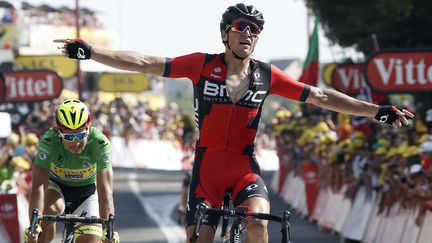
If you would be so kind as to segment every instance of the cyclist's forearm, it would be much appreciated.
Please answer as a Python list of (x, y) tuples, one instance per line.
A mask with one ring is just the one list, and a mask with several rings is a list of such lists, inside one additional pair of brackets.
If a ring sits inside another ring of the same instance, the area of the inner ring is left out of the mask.
[(115, 209), (114, 210), (113, 193), (113, 173), (111, 169), (108, 169), (103, 171), (98, 174), (97, 184), (97, 188), (99, 199), (99, 207), (100, 217), (105, 218), (109, 217), (109, 213), (114, 215)]
[(114, 51), (103, 49), (96, 48), (92, 48), (91, 58), (96, 61), (103, 64), (119, 69), (137, 72), (146, 73), (152, 74), (160, 76), (163, 74), (164, 68), (165, 59), (160, 57), (155, 57), (143, 55), (137, 52), (125, 51)]
[(33, 209), (38, 209), (40, 213), (42, 213), (44, 208), (44, 189), (42, 184), (41, 186), (37, 187), (33, 187), (30, 195), (29, 206), (29, 219), (31, 220)]
[(335, 90), (329, 89), (324, 89), (313, 87), (311, 87), (311, 91), (309, 96), (306, 101), (306, 102), (328, 109), (339, 112), (357, 116), (373, 117), (377, 114), (378, 110), (378, 106), (377, 105), (362, 101), (351, 97)]
[(105, 219), (108, 218), (109, 214), (113, 214), (114, 216), (114, 205), (113, 200), (112, 193), (106, 193), (103, 195), (99, 195), (99, 209), (100, 217)]
[(32, 212), (34, 208), (38, 208), (40, 213), (43, 213), (44, 205), (44, 198), (45, 188), (47, 188), (49, 183), (49, 170), (35, 163), (32, 168), (32, 176), (33, 174), (32, 183), (32, 188), (30, 196), (29, 207), (29, 214), (31, 219)]

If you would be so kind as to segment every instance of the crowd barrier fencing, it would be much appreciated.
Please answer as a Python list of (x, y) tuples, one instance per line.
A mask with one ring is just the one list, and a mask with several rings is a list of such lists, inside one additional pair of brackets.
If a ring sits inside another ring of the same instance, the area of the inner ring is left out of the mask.
[(25, 227), (29, 226), (28, 207), (28, 202), (22, 193), (13, 193), (9, 194), (0, 194), (0, 242), (17, 243), (23, 242), (21, 238), (23, 234)]
[(389, 209), (378, 215), (379, 208), (378, 204), (380, 200), (380, 195), (376, 192), (368, 193), (364, 187), (360, 187), (355, 197), (352, 201), (343, 196), (348, 188), (344, 185), (337, 193), (329, 188), (321, 188), (318, 193), (313, 211), (310, 215), (307, 210), (305, 183), (302, 176), (293, 172), (288, 173), (285, 178), (281, 180), (280, 173), (276, 171), (273, 176), (271, 186), (274, 192), (280, 192), (279, 195), (284, 201), (300, 214), (305, 217), (309, 215), (308, 219), (317, 223), (318, 227), (326, 229), (338, 234), (342, 239), (346, 239), (360, 241), (366, 243), (432, 243), (432, 211), (427, 211), (421, 225), (417, 225), (415, 221), (418, 214), (419, 208), (404, 208), (397, 202)]

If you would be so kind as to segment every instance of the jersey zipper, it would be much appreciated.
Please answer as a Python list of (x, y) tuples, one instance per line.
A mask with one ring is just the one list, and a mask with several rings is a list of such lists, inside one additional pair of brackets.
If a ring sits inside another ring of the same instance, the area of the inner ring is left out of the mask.
[(228, 146), (230, 134), (232, 120), (234, 111), (236, 106), (235, 105), (234, 103), (231, 107), (231, 110), (229, 120), (227, 135), (226, 140), (225, 149), (226, 153), (228, 150)]

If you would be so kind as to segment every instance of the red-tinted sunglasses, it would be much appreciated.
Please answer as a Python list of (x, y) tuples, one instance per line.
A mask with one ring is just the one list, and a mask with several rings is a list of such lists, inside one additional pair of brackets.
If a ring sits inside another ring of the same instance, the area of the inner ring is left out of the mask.
[(229, 26), (230, 30), (242, 33), (243, 32), (248, 28), (249, 28), (250, 33), (253, 35), (259, 35), (261, 31), (261, 29), (255, 24), (251, 22), (245, 21), (237, 21), (239, 22), (235, 22), (230, 25)]

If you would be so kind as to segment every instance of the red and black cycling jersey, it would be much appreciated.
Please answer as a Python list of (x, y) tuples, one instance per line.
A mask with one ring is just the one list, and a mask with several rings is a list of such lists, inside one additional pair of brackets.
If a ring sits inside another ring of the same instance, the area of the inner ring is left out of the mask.
[(221, 150), (239, 153), (252, 154), (254, 150), (254, 142), (263, 104), (266, 97), (271, 94), (276, 94), (293, 100), (305, 102), (310, 90), (309, 86), (293, 79), (276, 67), (251, 58), (250, 64), (252, 69), (250, 86), (241, 99), (234, 103), (230, 99), (226, 86), (226, 80), (227, 66), (224, 60), (224, 54), (216, 54), (194, 53), (188, 55), (166, 59), (164, 76), (172, 78), (188, 78), (193, 81), (194, 93), (194, 107), (197, 125), (199, 130), (200, 137), (197, 143), (197, 147), (204, 147), (207, 151), (216, 150)]

